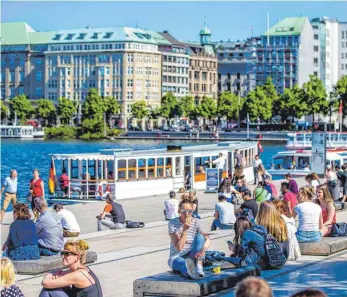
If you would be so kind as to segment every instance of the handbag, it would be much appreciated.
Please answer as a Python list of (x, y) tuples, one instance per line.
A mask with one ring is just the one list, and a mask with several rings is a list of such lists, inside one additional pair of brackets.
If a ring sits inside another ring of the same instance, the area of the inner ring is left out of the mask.
[(126, 226), (126, 228), (141, 228), (145, 227), (145, 224), (142, 222), (133, 222), (129, 220), (127, 220), (126, 222), (125, 220)]
[(331, 231), (330, 237), (340, 237), (347, 236), (347, 224), (343, 222), (341, 223), (337, 223), (333, 224), (332, 230)]

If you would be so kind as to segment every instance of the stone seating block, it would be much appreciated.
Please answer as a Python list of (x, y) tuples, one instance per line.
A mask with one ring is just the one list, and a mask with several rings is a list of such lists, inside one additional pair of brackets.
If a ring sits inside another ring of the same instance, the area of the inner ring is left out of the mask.
[[(60, 255), (56, 255), (54, 256), (42, 256), (39, 260), (16, 261), (12, 261), (14, 265), (17, 274), (25, 274), (34, 275), (43, 273), (51, 271), (56, 269), (60, 269), (64, 267), (62, 263), (62, 259)], [(87, 252), (86, 259), (86, 264), (91, 263), (97, 261), (97, 254), (94, 252)]]
[(135, 280), (133, 284), (133, 296), (136, 297), (150, 296), (173, 297), (207, 296), (233, 287), (240, 281), (248, 276), (260, 276), (261, 270), (259, 266), (248, 266), (240, 268), (235, 268), (226, 270), (222, 270), (220, 274), (215, 274), (211, 272), (205, 272), (205, 277), (198, 280), (194, 280), (183, 277), (179, 274), (171, 272), (167, 272)]
[(306, 255), (321, 256), (325, 256), (347, 249), (347, 237), (324, 237), (321, 242), (311, 243), (299, 243), (301, 254)]

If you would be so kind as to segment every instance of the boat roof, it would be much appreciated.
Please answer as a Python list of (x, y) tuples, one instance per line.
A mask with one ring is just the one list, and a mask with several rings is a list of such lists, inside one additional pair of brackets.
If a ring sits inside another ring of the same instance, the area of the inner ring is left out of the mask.
[(114, 158), (125, 157), (134, 156), (132, 157), (151, 156), (156, 156), (159, 154), (163, 156), (170, 155), (181, 155), (185, 153), (213, 152), (224, 151), (231, 148), (234, 149), (245, 149), (254, 147), (257, 145), (256, 142), (249, 142), (227, 141), (223, 142), (211, 144), (191, 145), (181, 146), (181, 150), (177, 151), (168, 151), (167, 148), (153, 149), (132, 150), (132, 148), (101, 149), (100, 152), (92, 153), (59, 154), (49, 154), (58, 160), (65, 159), (92, 160), (100, 159), (105, 160), (113, 160)]
[[(288, 156), (301, 156), (308, 157), (312, 155), (312, 151), (310, 150), (299, 150), (295, 151), (285, 151), (279, 152), (273, 157)], [(343, 153), (327, 152), (327, 157), (328, 155), (330, 159), (338, 158), (336, 159), (341, 158)]]
[(33, 128), (33, 126), (31, 125), (1, 125), (1, 128)]

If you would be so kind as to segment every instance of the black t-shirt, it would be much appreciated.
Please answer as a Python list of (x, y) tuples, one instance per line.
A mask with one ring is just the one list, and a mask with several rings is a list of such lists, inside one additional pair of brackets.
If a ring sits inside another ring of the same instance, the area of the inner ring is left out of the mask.
[(240, 207), (242, 210), (246, 208), (250, 209), (251, 210), (252, 210), (253, 215), (254, 219), (257, 215), (258, 210), (258, 206), (257, 202), (252, 199), (252, 200), (245, 201)]

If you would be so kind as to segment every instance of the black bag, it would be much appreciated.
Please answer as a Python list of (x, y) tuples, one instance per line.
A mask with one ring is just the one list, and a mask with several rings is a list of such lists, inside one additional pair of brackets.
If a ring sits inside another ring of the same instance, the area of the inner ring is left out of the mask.
[(141, 228), (145, 227), (145, 224), (142, 222), (133, 222), (129, 220), (127, 220), (126, 222), (125, 220), (126, 226), (126, 228)]
[(280, 269), (286, 263), (287, 259), (282, 248), (279, 243), (272, 235), (268, 233), (265, 237), (265, 246), (266, 254), (268, 261), (268, 265), (270, 269)]
[(343, 222), (341, 223), (335, 223), (332, 228), (331, 232), (330, 237), (340, 237), (347, 236), (347, 224)]

